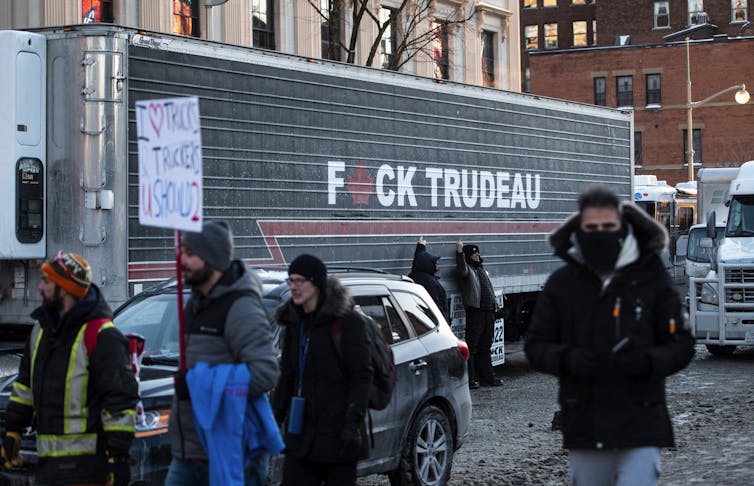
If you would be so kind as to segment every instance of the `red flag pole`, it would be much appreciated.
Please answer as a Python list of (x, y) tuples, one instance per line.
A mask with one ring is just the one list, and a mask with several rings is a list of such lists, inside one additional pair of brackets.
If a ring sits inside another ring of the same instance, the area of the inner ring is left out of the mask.
[(182, 374), (186, 372), (185, 352), (184, 317), (183, 292), (182, 266), (181, 263), (181, 235), (180, 230), (175, 230), (176, 252), (176, 267), (177, 289), (178, 312), (179, 328), (179, 370)]

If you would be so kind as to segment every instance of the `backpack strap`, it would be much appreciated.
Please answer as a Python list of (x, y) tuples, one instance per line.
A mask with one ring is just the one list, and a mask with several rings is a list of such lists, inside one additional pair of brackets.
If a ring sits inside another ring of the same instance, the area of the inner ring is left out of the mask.
[(96, 346), (99, 332), (106, 327), (115, 327), (110, 318), (98, 318), (87, 321), (83, 339), (88, 358), (90, 359)]

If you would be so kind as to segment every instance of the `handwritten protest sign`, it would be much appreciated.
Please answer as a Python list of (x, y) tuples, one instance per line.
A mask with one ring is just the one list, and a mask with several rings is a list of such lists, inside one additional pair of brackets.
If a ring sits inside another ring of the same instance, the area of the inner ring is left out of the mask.
[(137, 101), (135, 105), (138, 145), (139, 179), (139, 222), (143, 225), (199, 232), (202, 225), (202, 152), (198, 97), (187, 97)]

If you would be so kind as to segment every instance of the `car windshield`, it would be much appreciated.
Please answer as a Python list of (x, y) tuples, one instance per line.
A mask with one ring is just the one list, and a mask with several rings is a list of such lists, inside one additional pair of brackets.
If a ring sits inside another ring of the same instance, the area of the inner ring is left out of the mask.
[(735, 196), (731, 201), (730, 206), (730, 210), (726, 232), (726, 237), (733, 237), (750, 236), (754, 235), (754, 196)]
[[(691, 261), (701, 263), (710, 261), (709, 255), (709, 251), (701, 247), (700, 244), (701, 239), (706, 237), (706, 227), (700, 227), (698, 228), (693, 228), (689, 233), (688, 248), (687, 259)], [(718, 226), (716, 239), (719, 241), (723, 239), (726, 227)]]
[(120, 310), (114, 320), (117, 327), (125, 334), (131, 333), (141, 335), (145, 340), (144, 357), (173, 359), (177, 360), (179, 352), (177, 305), (177, 295), (171, 292), (148, 296), (134, 301), (124, 308)]

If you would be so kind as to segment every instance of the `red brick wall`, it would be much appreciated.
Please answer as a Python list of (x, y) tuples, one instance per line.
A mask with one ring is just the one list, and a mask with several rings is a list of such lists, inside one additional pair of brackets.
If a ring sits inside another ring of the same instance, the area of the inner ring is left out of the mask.
[[(532, 93), (558, 98), (589, 103), (594, 103), (593, 73), (604, 73), (606, 78), (607, 106), (616, 107), (615, 71), (633, 70), (634, 115), (635, 129), (642, 132), (643, 158), (643, 173), (653, 173), (673, 184), (687, 180), (687, 170), (683, 165), (683, 131), (686, 127), (686, 64), (685, 43), (650, 46), (576, 50), (554, 54), (537, 54), (530, 56), (532, 79)], [(716, 98), (703, 106), (693, 110), (694, 128), (702, 128), (702, 161), (705, 166), (730, 166), (754, 159), (754, 99), (747, 105), (736, 105), (732, 92)], [(754, 38), (744, 38), (725, 42), (691, 42), (691, 72), (693, 101), (699, 101), (731, 85), (749, 81), (754, 89)], [(646, 100), (645, 69), (661, 72), (662, 109), (657, 110), (645, 110)]]

